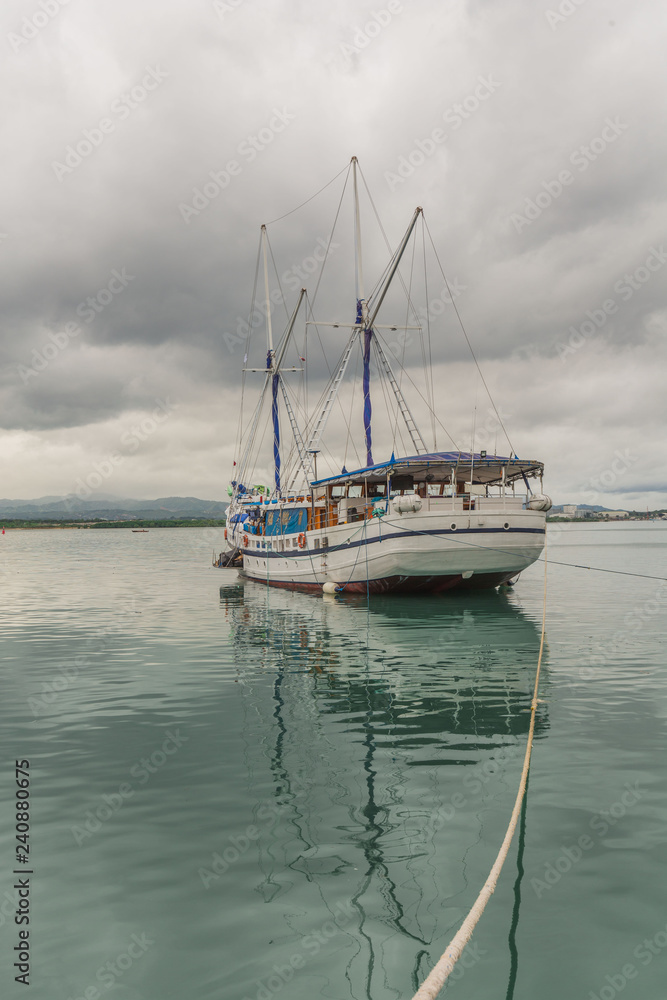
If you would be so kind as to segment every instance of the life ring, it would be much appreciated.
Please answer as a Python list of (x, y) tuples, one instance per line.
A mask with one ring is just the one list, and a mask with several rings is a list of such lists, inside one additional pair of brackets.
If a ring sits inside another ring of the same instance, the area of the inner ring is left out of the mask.
[(224, 539), (227, 540), (227, 530), (225, 527), (224, 532)]
[(303, 532), (298, 535), (298, 547), (300, 548), (304, 548), (306, 544), (306, 536)]
[(242, 539), (244, 548), (245, 547), (247, 547), (249, 542), (248, 534), (244, 534)]

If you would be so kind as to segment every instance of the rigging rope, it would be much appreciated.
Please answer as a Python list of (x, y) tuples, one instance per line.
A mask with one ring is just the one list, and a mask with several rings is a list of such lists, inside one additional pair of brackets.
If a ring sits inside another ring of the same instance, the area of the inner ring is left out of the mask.
[[(241, 395), (235, 455), (235, 460), (240, 462), (243, 443), (243, 413), (246, 377), (246, 373), (243, 369), (241, 383)], [(252, 297), (251, 302), (251, 308), (247, 322), (249, 332), (251, 328), (251, 322), (255, 307), (255, 302), (261, 255), (261, 238), (258, 247)], [(239, 478), (243, 471), (239, 468), (234, 478)], [(247, 357), (248, 347), (246, 343), (246, 355)]]
[(478, 372), (483, 383), (490, 401), (500, 425), (510, 446), (511, 452), (517, 454), (497, 408), (476, 356), (450, 289), (448, 281), (441, 263), (428, 225), (424, 218), (424, 225), (428, 233), (430, 242), (447, 290), (448, 295), (455, 312), (468, 347)]
[(342, 207), (346, 189), (349, 179), (349, 173), (345, 180), (334, 219), (328, 240), (324, 258), (312, 298), (311, 307), (311, 313), (317, 298), (318, 292), (323, 278), (325, 269), (330, 255), (331, 246)]
[(550, 564), (565, 566), (613, 574), (624, 575), (646, 579), (650, 579), (667, 582), (667, 578), (628, 571), (622, 571), (598, 567), (588, 566), (581, 564), (574, 564), (550, 559)]
[(351, 163), (347, 163), (335, 176), (314, 194), (312, 196), (295, 208), (286, 213), (282, 216), (265, 224), (267, 226), (272, 225), (286, 218), (290, 215), (299, 210), (315, 198), (329, 186), (343, 173), (351, 168)]
[(426, 246), (424, 221), (422, 212), (422, 252), (424, 271), (424, 286), (426, 305), (426, 317), (428, 352), (428, 366), (427, 370), (430, 375), (428, 384), (430, 388), (431, 421), (434, 445), (433, 450), (437, 453), (437, 438), (435, 424), (435, 401), (433, 375), (431, 335), (430, 310), (428, 291), (428, 278), (426, 256)]
[[(487, 545), (464, 540), (445, 530), (429, 532), (411, 529), (397, 523), (392, 523), (391, 528), (407, 532), (428, 535), (435, 540), (444, 540), (461, 545), (482, 549), (487, 552), (495, 552), (507, 554), (507, 549), (497, 548)], [(650, 579), (667, 582), (667, 577), (662, 577), (628, 571), (623, 571), (563, 562), (550, 558), (549, 565), (559, 565), (611, 574), (626, 575), (638, 578)], [(542, 562), (542, 556), (534, 562)]]
[(434, 1000), (455, 966), (471, 936), (495, 888), (504, 863), (506, 859), (520, 814), (528, 777), (533, 743), (541, 666), (545, 640), (546, 618), (547, 576), (546, 535), (545, 536), (545, 556), (544, 592), (541, 636), (534, 688), (530, 711), (531, 715), (529, 731), (523, 767), (518, 791), (507, 831), (499, 852), (489, 875), (476, 900), (460, 928), (433, 969), (414, 995), (412, 1000)]
[[(407, 331), (409, 318), (410, 298), (414, 273), (414, 264), (416, 248), (416, 239), (412, 247), (412, 256), (410, 270), (410, 279), (408, 291), (408, 299), (406, 303), (405, 328), (403, 332), (401, 357), (398, 362), (400, 369), (397, 381), (400, 390), (402, 390), (402, 376), (405, 369), (405, 356), (406, 344), (408, 340)], [(395, 453), (399, 422), (400, 407), (396, 407), (393, 431), (392, 446), (392, 453)], [(427, 376), (426, 386), (427, 396), (428, 394), (428, 378)], [(394, 352), (394, 359), (398, 361), (398, 355)], [(424, 371), (427, 372), (425, 361), (424, 362)], [(389, 347), (389, 353), (392, 353)], [(420, 328), (420, 336), (422, 332)], [(391, 412), (389, 415), (391, 420)]]

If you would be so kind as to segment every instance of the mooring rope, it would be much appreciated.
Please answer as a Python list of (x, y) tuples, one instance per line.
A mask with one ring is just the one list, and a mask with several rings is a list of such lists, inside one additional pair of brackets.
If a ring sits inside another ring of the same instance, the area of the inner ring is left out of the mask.
[(510, 847), (513, 836), (521, 811), (529, 770), (533, 743), (541, 666), (545, 640), (547, 582), (546, 535), (545, 533), (544, 564), (545, 562), (543, 607), (541, 637), (532, 702), (530, 724), (524, 762), (519, 787), (509, 825), (499, 852), (489, 875), (476, 900), (460, 928), (431, 972), (413, 996), (412, 1000), (433, 1000), (439, 993), (461, 955), (473, 932), (495, 888)]
[(581, 564), (574, 564), (551, 559), (549, 564), (564, 566), (575, 568), (618, 575), (623, 575), (646, 579), (649, 579), (667, 582), (667, 578), (635, 572), (617, 570), (606, 568), (589, 566)]

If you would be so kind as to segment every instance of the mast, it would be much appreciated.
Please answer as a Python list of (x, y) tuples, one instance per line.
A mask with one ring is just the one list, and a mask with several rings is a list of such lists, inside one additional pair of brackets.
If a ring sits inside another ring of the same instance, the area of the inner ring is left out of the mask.
[(421, 207), (417, 207), (411, 221), (398, 249), (395, 254), (394, 261), (386, 277), (383, 285), (376, 300), (374, 298), (372, 315), (367, 321), (368, 326), (373, 326), (385, 296), (396, 272), (413, 230), (419, 217), (423, 211)]
[(363, 413), (366, 450), (366, 460), (367, 466), (373, 466), (371, 421), (372, 407), (370, 392), (370, 368), (371, 348), (373, 333), (371, 325), (367, 323), (368, 318), (367, 305), (364, 297), (360, 215), (357, 180), (357, 157), (352, 157), (355, 212), (355, 248), (356, 270), (356, 290), (357, 310), (356, 321), (360, 326), (363, 333)]
[(266, 225), (261, 225), (263, 255), (266, 313), (267, 349), (266, 370), (272, 372), (272, 412), (274, 467), (274, 479), (276, 492), (280, 493), (280, 435), (278, 405), (279, 374), (274, 364), (274, 356), (271, 317), (271, 303), (269, 290)]
[(347, 367), (353, 348), (358, 327), (355, 323), (337, 371), (331, 380), (326, 398), (319, 413), (317, 421), (308, 443), (308, 452), (318, 451), (322, 434), (325, 427)]
[[(307, 472), (308, 464), (307, 453), (296, 424), (281, 374), (282, 364), (301, 304), (306, 293), (305, 289), (301, 290), (297, 304), (284, 334), (276, 349), (274, 349), (271, 319), (271, 302), (269, 290), (267, 249), (268, 241), (265, 225), (261, 225), (261, 243), (263, 252), (266, 310), (267, 354), (265, 367), (261, 369), (245, 368), (244, 371), (260, 371), (265, 373), (265, 381), (244, 457), (243, 464), (249, 455), (267, 388), (271, 385), (271, 403), (273, 435), (274, 469), (275, 491), (281, 493), (281, 467), (278, 398), (279, 389), (282, 389), (290, 422), (294, 431), (298, 452), (304, 471)], [(289, 371), (299, 371), (302, 369), (290, 368)]]
[(363, 287), (363, 269), (362, 256), (360, 215), (357, 180), (357, 168), (358, 162), (356, 156), (352, 157), (353, 173), (353, 181), (355, 212), (355, 257), (356, 271), (355, 275), (356, 285), (356, 297), (359, 305), (365, 301)]
[(367, 466), (373, 466), (371, 421), (372, 411), (372, 406), (370, 394), (370, 363), (371, 347), (373, 332), (371, 328), (364, 328), (363, 334), (364, 338), (363, 347), (363, 374), (364, 426), (366, 449), (366, 460)]

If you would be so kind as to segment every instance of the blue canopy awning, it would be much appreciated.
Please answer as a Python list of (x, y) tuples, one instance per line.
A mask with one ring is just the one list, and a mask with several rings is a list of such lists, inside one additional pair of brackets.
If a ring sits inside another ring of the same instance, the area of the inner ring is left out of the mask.
[(496, 482), (502, 479), (504, 469), (507, 482), (526, 476), (542, 475), (543, 463), (533, 460), (521, 460), (516, 457), (492, 456), (462, 452), (434, 452), (427, 454), (396, 458), (392, 455), (391, 460), (347, 472), (343, 470), (340, 474), (320, 479), (310, 484), (314, 487), (346, 483), (350, 480), (363, 480), (369, 482), (384, 482), (389, 470), (392, 475), (412, 475), (415, 479), (424, 478), (430, 473), (439, 478), (450, 478), (453, 470), (457, 479), (468, 481), (472, 466), (473, 481), (480, 484)]

